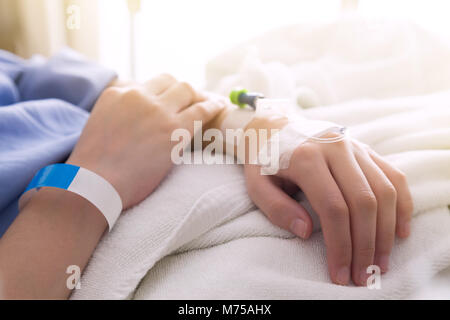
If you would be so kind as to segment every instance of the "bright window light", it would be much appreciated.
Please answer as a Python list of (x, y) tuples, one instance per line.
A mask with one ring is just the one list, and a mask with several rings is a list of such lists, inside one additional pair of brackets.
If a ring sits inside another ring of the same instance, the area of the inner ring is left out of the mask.
[[(342, 7), (357, 4), (357, 13), (369, 17), (397, 17), (409, 19), (437, 33), (450, 36), (450, 21), (449, 17), (450, 1), (446, 0), (375, 0), (322, 0), (318, 1), (304, 0), (229, 0), (225, 1), (213, 0), (166, 0), (162, 1), (142, 0), (141, 11), (136, 15), (135, 30), (136, 47), (135, 62), (137, 80), (145, 80), (159, 73), (168, 72), (181, 79), (202, 87), (204, 83), (204, 70), (206, 62), (223, 51), (264, 32), (281, 26), (306, 22), (324, 22), (334, 20), (343, 12)], [(130, 49), (129, 14), (126, 0), (99, 0), (100, 12), (100, 61), (118, 71), (125, 78), (130, 76)]]
[[(224, 50), (250, 38), (277, 27), (309, 21), (325, 21), (334, 19), (338, 16), (341, 6), (341, 0), (325, 0), (321, 1), (299, 0), (294, 1), (290, 0), (232, 0), (222, 1), (200, 0), (185, 1), (181, 0), (147, 1), (143, 0), (141, 11), (136, 18), (136, 52), (137, 80), (144, 80), (158, 73), (168, 72), (182, 79), (198, 85), (203, 85), (204, 67), (206, 62)], [(129, 17), (125, 0), (100, 0), (100, 26), (101, 30), (100, 61), (116, 69), (125, 76), (129, 76), (129, 29)]]

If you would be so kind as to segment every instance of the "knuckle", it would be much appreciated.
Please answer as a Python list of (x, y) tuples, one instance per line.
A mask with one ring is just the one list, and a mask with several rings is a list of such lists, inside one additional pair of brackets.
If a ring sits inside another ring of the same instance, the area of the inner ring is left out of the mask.
[(193, 96), (195, 96), (195, 91), (194, 89), (189, 83), (185, 82), (180, 82), (179, 85), (180, 89), (188, 92)]
[(158, 97), (151, 96), (153, 97), (146, 97), (147, 100), (149, 104), (152, 108), (157, 110), (163, 115), (168, 114), (167, 109), (163, 102), (160, 101)]
[(395, 239), (395, 228), (391, 231), (393, 232), (385, 233), (383, 234), (382, 239), (382, 244), (381, 241), (377, 241), (381, 243), (377, 243), (376, 246), (375, 252), (377, 255), (381, 255), (390, 254), (394, 245)]
[(370, 191), (365, 191), (358, 195), (354, 201), (355, 207), (358, 211), (362, 211), (367, 213), (369, 214), (371, 213), (376, 214), (377, 208), (377, 201), (375, 195)]
[(351, 139), (350, 141), (354, 148), (355, 148), (363, 152), (369, 152), (371, 151), (371, 147), (368, 145), (362, 142), (355, 139)]
[(375, 253), (375, 246), (372, 244), (368, 244), (355, 250), (355, 253), (360, 259), (369, 260), (373, 259), (373, 257)]
[(403, 184), (407, 184), (407, 178), (405, 173), (400, 170), (396, 169), (394, 175), (395, 179), (400, 183)]
[(305, 143), (296, 148), (294, 152), (293, 156), (297, 159), (302, 162), (313, 162), (319, 157), (319, 153), (317, 148), (315, 144), (311, 143)]
[(347, 220), (349, 215), (349, 211), (347, 206), (344, 200), (329, 200), (326, 205), (326, 213), (329, 219), (336, 221), (343, 221)]
[(386, 239), (386, 244), (385, 244), (382, 246), (376, 248), (374, 256), (375, 255), (381, 256), (382, 255), (390, 255), (392, 252), (392, 248), (394, 244), (395, 239), (395, 235), (391, 237), (393, 238)]
[(397, 192), (395, 188), (392, 184), (386, 184), (388, 185), (384, 186), (380, 192), (381, 199), (391, 202), (396, 202), (397, 196)]
[[(116, 102), (121, 100), (120, 99), (121, 93), (121, 89), (114, 87), (109, 87), (103, 91), (95, 105), (95, 109), (110, 108), (112, 108), (112, 105), (116, 105)], [(116, 107), (120, 107), (119, 103)]]
[(196, 105), (196, 118), (197, 118), (201, 119), (206, 118), (209, 116), (210, 112), (205, 103), (200, 103)]
[(122, 94), (122, 99), (126, 101), (136, 101), (142, 98), (143, 94), (142, 90), (140, 88), (136, 87), (129, 87), (124, 90)]
[(355, 154), (361, 157), (365, 157), (368, 156), (368, 153), (366, 149), (358, 144), (357, 143), (353, 143), (352, 145), (352, 149), (353, 149)]
[(107, 98), (107, 99), (116, 97), (120, 95), (122, 91), (123, 90), (117, 87), (110, 87), (106, 89), (105, 89), (101, 95), (102, 98)]

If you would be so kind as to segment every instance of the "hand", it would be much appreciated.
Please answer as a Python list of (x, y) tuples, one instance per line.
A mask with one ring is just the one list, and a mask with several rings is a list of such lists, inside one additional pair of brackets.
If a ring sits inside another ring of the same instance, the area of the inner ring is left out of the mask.
[(365, 285), (369, 274), (366, 273), (368, 265), (378, 265), (383, 273), (388, 270), (389, 258), (394, 243), (395, 233), (400, 237), (408, 237), (410, 230), (410, 222), (413, 209), (412, 200), (404, 174), (386, 161), (367, 146), (354, 140), (346, 139), (339, 142), (324, 144), (307, 142), (297, 147), (291, 158), (289, 168), (285, 170), (281, 170), (277, 176), (260, 176), (260, 167), (255, 165), (245, 165), (245, 172), (249, 193), (255, 203), (275, 225), (292, 232), (303, 239), (307, 239), (312, 233), (312, 220), (304, 208), (289, 196), (301, 189), (306, 196), (314, 210), (319, 216), (326, 245), (329, 274), (334, 283), (346, 285), (351, 277), (356, 285)]
[(170, 154), (172, 148), (171, 135), (174, 130), (178, 128), (188, 129), (192, 136), (194, 120), (200, 120), (205, 123), (209, 121), (224, 108), (223, 102), (219, 100), (207, 99), (188, 84), (176, 81), (173, 77), (166, 75), (161, 75), (141, 85), (108, 88), (99, 99), (77, 144), (67, 163), (80, 166), (97, 173), (111, 183), (121, 196), (124, 209), (134, 205), (146, 198), (158, 185), (171, 169), (172, 165)]
[[(194, 120), (208, 121), (223, 109), (223, 102), (204, 97), (187, 84), (178, 82), (170, 76), (162, 75), (142, 85), (124, 85), (120, 88), (114, 86), (106, 90), (96, 104), (77, 145), (67, 162), (92, 170), (107, 180), (116, 188), (122, 199), (124, 209), (138, 203), (151, 193), (165, 176), (172, 166), (170, 156), (172, 131), (178, 128), (188, 129), (192, 133)], [(42, 188), (22, 210), (0, 241), (0, 299), (18, 299), (67, 298), (72, 290), (67, 285), (67, 267), (73, 265), (83, 270), (107, 227), (107, 223), (103, 216), (97, 213), (97, 208), (84, 199), (72, 193), (53, 188)]]

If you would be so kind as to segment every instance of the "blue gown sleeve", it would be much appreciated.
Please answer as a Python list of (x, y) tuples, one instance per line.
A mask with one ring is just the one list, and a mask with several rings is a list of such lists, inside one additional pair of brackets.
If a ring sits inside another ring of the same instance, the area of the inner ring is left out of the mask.
[(0, 238), (18, 214), (17, 200), (35, 173), (41, 168), (52, 163), (64, 161), (75, 145), (88, 118), (89, 113), (98, 97), (105, 88), (116, 76), (114, 72), (89, 61), (74, 51), (67, 49), (47, 60), (40, 57), (35, 57), (29, 60), (24, 60), (0, 49)]
[(2, 73), (8, 77), (15, 83), (17, 90), (16, 94), (17, 98), (16, 101), (22, 101), (39, 100), (51, 98), (55, 98), (68, 102), (85, 110), (91, 110), (96, 100), (105, 87), (116, 78), (116, 74), (112, 71), (87, 60), (81, 54), (67, 48), (60, 51), (58, 54), (47, 60), (39, 56), (36, 56), (29, 60), (23, 60), (15, 56), (4, 51), (0, 51), (0, 74)]

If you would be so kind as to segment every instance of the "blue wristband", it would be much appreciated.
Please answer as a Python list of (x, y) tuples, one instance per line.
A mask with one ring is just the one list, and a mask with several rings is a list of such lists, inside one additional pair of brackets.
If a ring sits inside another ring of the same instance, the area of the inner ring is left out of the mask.
[(51, 187), (66, 190), (77, 194), (86, 199), (99, 209), (107, 221), (109, 226), (109, 230), (111, 230), (122, 210), (122, 202), (119, 195), (112, 185), (103, 178), (91, 171), (74, 165), (66, 164), (53, 164), (41, 169), (34, 177), (19, 200), (19, 208), (22, 209), (31, 198), (35, 192), (44, 187)]

